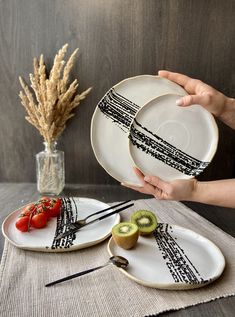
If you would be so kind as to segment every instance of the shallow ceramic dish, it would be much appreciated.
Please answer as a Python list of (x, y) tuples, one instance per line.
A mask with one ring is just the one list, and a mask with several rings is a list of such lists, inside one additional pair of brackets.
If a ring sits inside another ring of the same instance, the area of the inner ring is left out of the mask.
[(111, 88), (100, 101), (97, 106), (93, 115), (91, 123), (91, 144), (96, 158), (102, 167), (113, 177), (120, 182), (138, 185), (141, 185), (133, 170), (133, 163), (130, 157), (128, 147), (128, 134), (130, 125), (137, 111), (146, 103), (156, 97), (168, 93), (174, 93), (182, 95), (187, 95), (184, 89), (178, 85), (164, 78), (150, 75), (141, 75), (124, 80)]
[(209, 112), (199, 105), (195, 105), (188, 107), (180, 107), (176, 106), (176, 100), (179, 99), (179, 95), (173, 94), (167, 94), (156, 98), (147, 103), (136, 113), (135, 117), (130, 126), (129, 139), (129, 151), (135, 165), (146, 175), (156, 175), (167, 181), (175, 179), (186, 178), (191, 178), (200, 174), (208, 165), (211, 161), (216, 151), (218, 142), (218, 129), (213, 116)]
[(150, 287), (162, 289), (169, 289), (180, 290), (197, 288), (205, 286), (218, 278), (223, 272), (225, 265), (225, 260), (223, 255), (217, 246), (209, 240), (202, 236), (188, 229), (174, 225), (164, 224), (160, 223), (154, 234), (150, 237), (140, 237), (135, 248), (129, 250), (125, 250), (117, 246), (114, 242), (113, 238), (110, 239), (108, 245), (108, 251), (110, 255), (119, 255), (124, 257), (130, 262), (126, 270), (120, 269), (122, 273), (131, 279), (140, 284)]
[[(118, 214), (113, 215), (96, 223), (87, 226), (81, 229), (76, 233), (56, 241), (55, 240), (56, 236), (65, 231), (65, 224), (85, 217), (95, 212), (109, 207), (108, 205), (95, 199), (83, 198), (63, 198), (63, 206), (61, 214), (56, 218), (51, 218), (48, 222), (46, 227), (42, 229), (36, 229), (32, 228), (29, 232), (21, 232), (15, 228), (15, 223), (22, 209), (21, 208), (11, 213), (3, 222), (2, 229), (3, 234), (8, 241), (17, 247), (34, 251), (53, 252), (61, 252), (77, 250), (97, 244), (106, 239), (111, 233), (112, 227), (120, 221), (120, 215)], [(102, 214), (110, 213), (113, 210), (109, 210)], [(96, 219), (91, 216), (90, 220)]]

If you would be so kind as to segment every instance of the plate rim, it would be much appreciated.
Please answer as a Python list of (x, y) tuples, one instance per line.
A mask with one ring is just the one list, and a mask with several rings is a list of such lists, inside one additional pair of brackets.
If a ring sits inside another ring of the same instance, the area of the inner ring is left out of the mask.
[[(44, 247), (30, 247), (26, 245), (20, 245), (15, 242), (11, 239), (8, 236), (5, 231), (6, 224), (10, 217), (21, 210), (29, 204), (31, 203), (35, 203), (35, 201), (31, 202), (29, 202), (21, 207), (9, 213), (5, 218), (2, 224), (1, 229), (3, 235), (6, 240), (10, 243), (16, 247), (24, 250), (28, 250), (36, 252), (55, 253), (60, 253), (69, 252), (86, 248), (100, 243), (107, 239), (111, 234), (111, 231), (106, 235), (100, 239), (89, 242), (79, 245), (73, 245), (69, 248), (65, 249), (48, 249)], [(106, 203), (99, 200), (87, 197), (72, 197), (74, 198), (87, 200), (98, 201), (108, 206), (106, 207), (112, 207), (112, 206)], [(115, 215), (117, 217), (115, 222), (119, 223), (121, 218), (121, 217), (119, 213)]]
[[(99, 110), (98, 106), (99, 102), (103, 99), (107, 92), (107, 90), (104, 95), (100, 98), (96, 106), (91, 119), (90, 130), (90, 141), (92, 148), (94, 154), (97, 161), (100, 165), (112, 178), (116, 179), (119, 183), (123, 183), (124, 181), (113, 175), (112, 171), (111, 171), (105, 167), (104, 166), (101, 162), (97, 155), (93, 142), (92, 135), (93, 137), (93, 127), (96, 114)], [(144, 75), (131, 76), (133, 77), (126, 78), (122, 80), (116, 84), (109, 88), (114, 88), (124, 83), (125, 82), (132, 80), (136, 78), (143, 77), (160, 78), (166, 81), (173, 83), (183, 89), (185, 89), (178, 84), (166, 78), (162, 77), (158, 75), (142, 74)], [(131, 155), (130, 157), (129, 149), (127, 149), (129, 155), (131, 160), (132, 160)], [(185, 96), (189, 94), (186, 91), (185, 90)], [(130, 182), (125, 182), (126, 184), (130, 184)], [(149, 103), (152, 99), (156, 99), (154, 98), (153, 98), (148, 101)], [(134, 186), (138, 186), (137, 184), (133, 184)], [(137, 111), (141, 110), (142, 106), (141, 108)]]
[[(218, 273), (212, 278), (205, 283), (195, 284), (189, 284), (180, 282), (176, 283), (151, 283), (138, 278), (132, 275), (125, 270), (126, 269), (118, 268), (124, 275), (125, 275), (130, 279), (144, 286), (146, 286), (152, 288), (162, 289), (167, 290), (187, 290), (200, 288), (205, 286), (213, 282), (221, 276), (224, 270), (226, 265), (226, 261), (224, 256), (222, 252), (218, 246), (213, 242), (209, 239), (193, 230), (177, 225), (165, 223), (162, 224), (167, 224), (172, 227), (181, 230), (188, 232), (191, 234), (196, 235), (203, 239), (204, 240), (209, 244), (213, 246), (213, 247), (220, 256), (222, 261), (218, 269)], [(111, 256), (115, 255), (111, 252), (111, 244), (115, 244), (113, 237), (111, 237), (108, 242), (107, 246), (107, 250), (110, 256)]]
[[(202, 106), (198, 104), (201, 107), (208, 113), (210, 122), (212, 123), (213, 130), (215, 134), (216, 141), (214, 145), (214, 146), (210, 152), (209, 163), (208, 165), (199, 175), (203, 173), (208, 167), (212, 161), (217, 151), (218, 147), (219, 137), (219, 133), (218, 126), (215, 119), (213, 115), (203, 107)], [(156, 100), (166, 96), (176, 96), (183, 97), (182, 95), (175, 93), (168, 93), (157, 97), (153, 98), (147, 102), (138, 110), (137, 111), (133, 119), (131, 120), (130, 127), (130, 129), (133, 124), (135, 119), (141, 111), (143, 111), (148, 105)], [(135, 161), (131, 153), (131, 146), (132, 146), (130, 138), (129, 139), (130, 134), (130, 130), (129, 128), (128, 135), (128, 149), (129, 155), (134, 165), (143, 173), (144, 173), (138, 166)], [(188, 177), (183, 179), (190, 179), (195, 178), (196, 177), (192, 175), (188, 175), (181, 173), (182, 174)], [(176, 178), (178, 179), (182, 179), (183, 178)], [(176, 179), (171, 179), (174, 180)]]

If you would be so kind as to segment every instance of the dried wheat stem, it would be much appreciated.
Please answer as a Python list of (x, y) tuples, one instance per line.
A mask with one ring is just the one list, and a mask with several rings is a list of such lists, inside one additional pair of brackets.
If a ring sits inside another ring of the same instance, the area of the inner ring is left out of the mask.
[(33, 63), (34, 67), (34, 74), (29, 74), (32, 90), (27, 86), (21, 77), (19, 79), (23, 90), (19, 94), (22, 103), (27, 113), (26, 120), (38, 129), (38, 130), (46, 142), (50, 143), (58, 139), (58, 138), (65, 129), (67, 120), (74, 116), (73, 111), (88, 94), (92, 90), (89, 88), (80, 94), (76, 94), (79, 83), (76, 78), (72, 83), (69, 84), (69, 77), (78, 49), (73, 52), (65, 64), (64, 58), (67, 51), (68, 44), (65, 44), (57, 53), (54, 59), (54, 63), (47, 78), (45, 62), (42, 53), (39, 59), (35, 58)]

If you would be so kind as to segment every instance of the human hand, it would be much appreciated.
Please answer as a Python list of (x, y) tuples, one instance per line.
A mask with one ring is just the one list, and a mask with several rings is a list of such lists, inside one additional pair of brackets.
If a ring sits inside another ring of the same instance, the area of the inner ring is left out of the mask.
[(189, 106), (193, 104), (199, 104), (226, 124), (235, 129), (235, 100), (226, 96), (212, 87), (206, 84), (199, 80), (191, 78), (182, 74), (162, 70), (158, 72), (159, 76), (166, 78), (182, 86), (182, 87), (190, 94), (181, 98), (177, 101), (177, 105), (182, 107)]
[(200, 182), (195, 179), (181, 180), (176, 180), (169, 182), (164, 181), (157, 177), (153, 176), (144, 176), (139, 169), (135, 168), (133, 169), (140, 180), (142, 186), (134, 186), (127, 184), (122, 184), (122, 185), (145, 194), (153, 195), (156, 199), (163, 200), (190, 201), (198, 202), (213, 205), (226, 207), (231, 208), (235, 208), (235, 179), (230, 179), (213, 181), (205, 182)]
[(196, 192), (197, 184), (197, 179), (181, 180), (176, 180), (169, 182), (164, 181), (156, 176), (144, 176), (139, 169), (135, 167), (134, 170), (142, 185), (143, 186), (133, 186), (128, 184), (122, 183), (123, 186), (127, 187), (142, 193), (152, 195), (156, 198), (160, 200), (174, 200), (178, 201), (185, 200), (193, 200), (194, 194)]

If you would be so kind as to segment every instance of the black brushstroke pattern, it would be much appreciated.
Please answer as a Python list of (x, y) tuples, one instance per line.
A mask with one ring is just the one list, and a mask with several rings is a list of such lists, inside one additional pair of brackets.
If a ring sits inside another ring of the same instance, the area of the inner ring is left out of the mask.
[[(98, 105), (99, 108), (104, 115), (110, 119), (126, 133), (130, 130), (130, 134), (129, 137), (133, 145), (155, 158), (161, 161), (171, 167), (178, 170), (184, 174), (191, 176), (197, 176), (208, 166), (209, 162), (204, 162), (196, 159), (173, 146), (144, 127), (134, 119), (135, 116), (140, 107), (115, 91), (112, 87), (101, 100)], [(134, 124), (131, 124), (133, 120)]]
[(75, 243), (73, 243), (76, 238), (76, 234), (71, 234), (65, 237), (58, 240), (55, 240), (56, 237), (62, 233), (63, 233), (69, 230), (66, 225), (77, 220), (78, 218), (77, 206), (73, 198), (62, 198), (62, 206), (60, 215), (57, 218), (57, 224), (53, 242), (52, 241), (51, 249), (59, 249), (57, 248), (63, 249), (69, 248)]
[(183, 250), (172, 236), (169, 231), (173, 228), (167, 224), (159, 223), (157, 228), (154, 232), (154, 236), (156, 240), (159, 250), (162, 254), (164, 260), (175, 283), (179, 283), (179, 282), (183, 283), (192, 284), (204, 284), (209, 282), (209, 280), (205, 280), (186, 254), (184, 250)]
[(136, 113), (139, 109), (140, 107), (123, 96), (117, 93), (114, 88), (111, 88), (105, 95), (101, 100), (98, 105), (99, 108), (103, 114), (109, 118), (116, 124), (125, 132), (128, 132), (131, 123)]
[(171, 167), (174, 168), (187, 175), (194, 176), (198, 175), (208, 166), (209, 162), (204, 162), (194, 158), (193, 157), (178, 149), (149, 130), (141, 125), (135, 118), (131, 127), (129, 137), (133, 145), (140, 149), (146, 153), (159, 160)]

